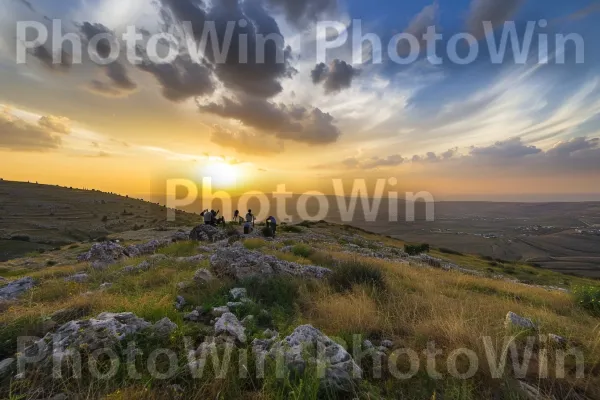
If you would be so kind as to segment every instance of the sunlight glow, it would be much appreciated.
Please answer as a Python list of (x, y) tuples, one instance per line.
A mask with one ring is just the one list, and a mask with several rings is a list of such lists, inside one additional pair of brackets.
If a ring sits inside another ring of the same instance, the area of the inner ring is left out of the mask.
[(226, 162), (219, 161), (217, 162), (212, 162), (202, 167), (201, 172), (203, 178), (208, 177), (212, 178), (212, 184), (216, 186), (229, 188), (237, 185), (242, 174), (238, 166), (230, 164)]

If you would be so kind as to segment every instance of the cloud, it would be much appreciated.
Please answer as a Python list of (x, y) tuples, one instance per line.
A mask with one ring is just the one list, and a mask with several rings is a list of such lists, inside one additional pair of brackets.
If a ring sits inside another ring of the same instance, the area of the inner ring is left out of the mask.
[(215, 90), (215, 84), (211, 76), (210, 70), (202, 64), (195, 63), (187, 56), (179, 56), (172, 64), (156, 64), (148, 61), (140, 65), (140, 69), (149, 73), (155, 77), (162, 87), (163, 96), (171, 101), (178, 102), (186, 100), (190, 98), (212, 94)]
[(355, 157), (346, 158), (340, 162), (334, 163), (324, 164), (313, 166), (312, 169), (341, 169), (343, 170), (348, 169), (371, 170), (381, 168), (398, 166), (403, 164), (409, 160), (406, 159), (397, 153), (386, 157), (372, 157), (364, 159), (360, 159)]
[[(126, 67), (120, 61), (115, 61), (107, 65), (101, 67), (109, 81), (103, 81), (95, 79), (90, 82), (85, 86), (90, 92), (109, 97), (125, 97), (137, 90), (137, 85), (128, 75)], [(97, 35), (107, 35), (111, 38), (98, 41), (94, 50), (99, 57), (106, 58), (111, 54), (111, 46), (115, 45), (116, 39), (113, 32), (102, 24), (96, 23), (85, 22), (81, 25), (80, 29), (85, 38), (89, 41)]]
[[(196, 41), (196, 45), (200, 46), (205, 28), (210, 28), (206, 21), (214, 23), (217, 41), (213, 43), (213, 35), (205, 41), (203, 57), (207, 60), (219, 81), (228, 89), (237, 92), (265, 98), (273, 97), (283, 90), (280, 80), (291, 77), (296, 71), (290, 66), (291, 49), (285, 46), (284, 39), (276, 22), (264, 9), (259, 1), (246, 1), (240, 4), (236, 1), (213, 2), (211, 9), (205, 9), (202, 2), (191, 0), (162, 0), (165, 23), (169, 28), (180, 26), (188, 21), (192, 32), (186, 32)], [(221, 61), (215, 49), (224, 49), (227, 35), (230, 28), (231, 38), (229, 49)], [(262, 44), (260, 37), (275, 38)], [(242, 42), (242, 38), (247, 38), (246, 43)], [(244, 21), (241, 25), (238, 21)], [(240, 54), (246, 53), (246, 57)]]
[(322, 112), (319, 108), (309, 108), (294, 105), (289, 106), (268, 101), (262, 98), (244, 95), (240, 95), (235, 99), (224, 98), (219, 102), (211, 102), (207, 104), (197, 102), (200, 111), (213, 113), (222, 117), (240, 121), (248, 126), (281, 139), (286, 139), (309, 144), (326, 144), (336, 142), (341, 133), (334, 123), (334, 119), (330, 114)]
[(41, 127), (45, 128), (52, 132), (64, 134), (69, 134), (71, 130), (71, 123), (69, 119), (64, 117), (50, 116), (43, 116), (39, 119), (38, 123)]
[(487, 147), (472, 147), (470, 154), (473, 156), (478, 157), (498, 159), (510, 159), (519, 158), (531, 155), (539, 154), (542, 150), (534, 146), (528, 145), (523, 143), (520, 137), (516, 137), (503, 141), (499, 141)]
[[(436, 2), (423, 8), (423, 10), (412, 19), (408, 26), (404, 31), (404, 33), (412, 35), (418, 40), (423, 50), (426, 43), (424, 36), (426, 34), (429, 27), (437, 25), (437, 21), (439, 14), (439, 4)], [(410, 54), (411, 49), (410, 44), (405, 39), (399, 42), (397, 47), (398, 55), (404, 57)]]
[(31, 50), (31, 54), (40, 61), (42, 66), (51, 71), (59, 72), (63, 72), (67, 70), (71, 67), (72, 61), (71, 55), (62, 50), (61, 63), (54, 63), (54, 57), (52, 53), (44, 46), (40, 46)]
[(16, 151), (41, 152), (58, 149), (62, 144), (61, 134), (66, 132), (57, 132), (56, 128), (60, 128), (57, 117), (42, 117), (37, 124), (28, 122), (14, 116), (6, 109), (0, 112), (0, 148)]
[(483, 22), (490, 21), (495, 29), (514, 16), (524, 2), (524, 0), (472, 0), (469, 14), (467, 18), (467, 27), (469, 32), (479, 39), (485, 37), (485, 32)]
[(343, 90), (351, 87), (353, 78), (359, 75), (360, 71), (344, 61), (337, 59), (335, 59), (328, 68), (324, 63), (317, 64), (315, 68), (311, 72), (311, 76), (314, 84), (323, 83), (325, 90), (327, 94), (337, 93)]
[(321, 17), (335, 12), (338, 8), (338, 4), (337, 0), (267, 0), (267, 3), (277, 11), (281, 11), (286, 17), (288, 21), (298, 27), (304, 27), (309, 24), (314, 23)]
[(279, 140), (274, 140), (270, 138), (242, 131), (235, 132), (216, 125), (213, 129), (211, 136), (211, 141), (219, 146), (224, 147), (231, 148), (242, 154), (259, 155), (268, 155), (282, 152), (284, 149), (283, 141)]

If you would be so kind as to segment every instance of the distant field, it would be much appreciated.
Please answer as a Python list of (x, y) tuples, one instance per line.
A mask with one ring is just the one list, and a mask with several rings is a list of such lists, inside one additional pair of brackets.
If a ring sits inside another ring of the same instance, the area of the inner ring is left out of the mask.
[[(0, 181), (0, 262), (34, 252), (44, 251), (75, 242), (94, 240), (115, 233), (162, 226), (173, 225), (166, 222), (166, 208), (156, 204), (121, 196), (89, 190), (81, 190), (45, 185), (27, 183)], [(179, 213), (176, 223), (180, 225), (192, 225), (196, 215)]]

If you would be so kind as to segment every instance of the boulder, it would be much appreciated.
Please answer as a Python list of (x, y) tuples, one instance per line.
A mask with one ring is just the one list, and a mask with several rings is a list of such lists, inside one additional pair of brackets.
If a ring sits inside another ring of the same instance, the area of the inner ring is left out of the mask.
[(221, 317), (223, 314), (231, 312), (230, 311), (230, 309), (226, 306), (222, 306), (220, 307), (216, 307), (212, 309), (211, 314), (216, 317)]
[(78, 261), (85, 262), (98, 262), (101, 264), (111, 264), (125, 256), (125, 249), (117, 243), (109, 241), (96, 243), (91, 247), (89, 251), (78, 256)]
[(0, 362), (0, 378), (9, 375), (12, 371), (16, 364), (16, 360), (13, 358), (9, 358)]
[(209, 270), (205, 269), (198, 269), (195, 273), (193, 278), (196, 283), (203, 284), (213, 281), (215, 279), (213, 275)]
[(393, 342), (390, 340), (384, 340), (381, 342), (381, 346), (386, 347), (384, 348), (390, 349), (394, 346)]
[(165, 317), (156, 323), (153, 327), (153, 329), (156, 335), (160, 337), (169, 337), (172, 332), (176, 330), (178, 326), (169, 319), (170, 318)]
[(325, 368), (325, 375), (320, 384), (325, 388), (337, 391), (351, 391), (354, 387), (354, 380), (362, 377), (362, 370), (354, 361), (350, 355), (343, 347), (332, 340), (317, 329), (310, 325), (303, 325), (296, 328), (293, 333), (280, 342), (276, 343), (271, 349), (269, 354), (276, 359), (282, 352), (287, 368), (302, 374), (309, 364), (319, 364)]
[(244, 288), (234, 288), (230, 290), (230, 295), (232, 299), (236, 301), (239, 300), (247, 298), (247, 290)]
[(223, 335), (227, 337), (231, 337), (235, 339), (240, 343), (245, 343), (246, 341), (245, 329), (243, 326), (234, 314), (227, 312), (222, 315), (215, 323), (214, 327), (216, 336)]
[(147, 243), (128, 246), (125, 250), (125, 254), (131, 257), (140, 257), (140, 256), (153, 254), (159, 249), (167, 246), (173, 242), (168, 239), (162, 239), (160, 240), (153, 240)]
[(175, 304), (175, 308), (180, 311), (184, 308), (187, 303), (184, 297), (180, 296), (177, 296)]
[(506, 316), (505, 323), (505, 327), (509, 328), (513, 327), (521, 329), (531, 329), (535, 330), (536, 328), (535, 324), (529, 319), (518, 315), (512, 312), (508, 312)]
[(218, 249), (210, 258), (211, 267), (216, 274), (221, 277), (228, 277), (240, 280), (253, 277), (260, 277), (276, 275), (281, 275), (296, 276), (310, 278), (323, 278), (332, 272), (329, 269), (315, 266), (309, 266), (281, 260), (273, 256), (263, 254), (257, 251), (248, 250), (241, 245), (234, 245), (234, 246)]
[(62, 325), (54, 334), (49, 333), (41, 339), (35, 342), (24, 350), (25, 355), (31, 357), (37, 357), (40, 361), (35, 366), (52, 367), (54, 360), (61, 360), (63, 356), (70, 354), (75, 351), (84, 350), (90, 352), (100, 349), (111, 348), (129, 336), (140, 332), (150, 327), (150, 323), (130, 313), (102, 313), (96, 318), (85, 320), (73, 320)]
[(189, 240), (201, 241), (216, 242), (222, 240), (229, 238), (228, 237), (225, 231), (216, 227), (209, 225), (200, 225), (194, 228), (193, 228), (189, 235)]
[(69, 282), (84, 283), (88, 281), (89, 277), (89, 275), (85, 273), (80, 273), (73, 275), (66, 278), (65, 277), (65, 281)]
[(177, 231), (171, 238), (171, 240), (174, 242), (185, 241), (189, 240), (189, 234), (188, 234), (184, 231)]
[(0, 300), (13, 300), (22, 294), (33, 288), (35, 283), (32, 277), (26, 277), (10, 282), (7, 284), (0, 288)]
[(113, 284), (109, 282), (106, 282), (100, 285), (100, 290), (106, 290), (111, 288)]

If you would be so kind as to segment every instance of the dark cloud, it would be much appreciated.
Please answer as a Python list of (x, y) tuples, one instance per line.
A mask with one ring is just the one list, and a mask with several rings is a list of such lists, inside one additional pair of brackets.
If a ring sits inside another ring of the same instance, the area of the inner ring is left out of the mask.
[(119, 62), (115, 62), (103, 67), (106, 75), (109, 79), (108, 81), (103, 81), (95, 79), (88, 83), (86, 87), (90, 92), (109, 97), (126, 97), (137, 90), (137, 84), (130, 79), (124, 66)]
[(41, 152), (58, 149), (62, 143), (61, 133), (57, 134), (56, 129), (51, 128), (56, 117), (42, 117), (38, 124), (28, 122), (12, 115), (6, 109), (0, 112), (0, 148), (16, 151)]
[[(97, 94), (110, 97), (125, 97), (137, 90), (137, 85), (129, 76), (126, 67), (118, 60), (104, 66), (100, 66), (103, 70), (108, 81), (103, 81), (96, 79), (87, 84), (86, 88), (90, 91)], [(111, 54), (111, 47), (115, 45), (117, 40), (113, 32), (104, 25), (97, 23), (84, 22), (80, 27), (81, 32), (86, 40), (91, 41), (96, 35), (108, 35), (109, 39), (103, 39), (98, 42), (94, 50), (99, 57), (106, 58)]]
[(193, 62), (188, 56), (180, 56), (172, 64), (157, 64), (145, 61), (139, 68), (153, 75), (158, 81), (162, 87), (164, 97), (172, 101), (177, 102), (183, 101), (193, 97), (208, 95), (213, 93), (215, 89), (215, 84), (211, 76), (210, 70), (206, 66)]
[(470, 153), (472, 156), (497, 159), (510, 159), (519, 158), (540, 153), (542, 150), (534, 146), (523, 143), (520, 137), (516, 137), (503, 141), (499, 141), (490, 146), (484, 147), (472, 147)]
[(225, 98), (218, 103), (214, 102), (206, 104), (198, 103), (199, 109), (204, 112), (209, 112), (227, 118), (238, 120), (248, 126), (281, 139), (287, 139), (310, 144), (324, 144), (336, 142), (340, 135), (339, 129), (335, 126), (333, 117), (317, 108), (309, 109), (299, 106), (288, 106), (271, 102), (259, 97), (242, 95), (234, 99)]
[(352, 81), (355, 77), (359, 75), (360, 71), (344, 61), (335, 58), (329, 67), (323, 63), (317, 64), (315, 68), (311, 72), (312, 81), (315, 84), (323, 83), (323, 85), (327, 94), (336, 93), (351, 87)]
[(63, 50), (60, 63), (54, 63), (54, 58), (52, 52), (48, 50), (45, 46), (40, 46), (31, 50), (31, 54), (38, 59), (45, 68), (52, 71), (65, 71), (70, 68), (72, 63), (72, 59), (71, 55)]
[(584, 137), (579, 137), (566, 141), (560, 142), (557, 144), (547, 152), (549, 155), (560, 156), (569, 156), (576, 152), (593, 149), (597, 148), (600, 143), (599, 139), (595, 138), (591, 139), (588, 139)]
[[(265, 98), (272, 97), (283, 90), (280, 80), (291, 77), (296, 71), (290, 66), (291, 49), (285, 46), (284, 39), (276, 22), (264, 9), (259, 1), (246, 1), (241, 4), (236, 1), (228, 1), (214, 2), (209, 10), (203, 2), (198, 0), (162, 0), (164, 17), (168, 26), (173, 21), (180, 25), (188, 22), (192, 32), (187, 33), (192, 35), (200, 49), (204, 50), (203, 55), (212, 66), (215, 74), (225, 87), (234, 91)], [(202, 34), (210, 28), (213, 22), (217, 39), (215, 43), (212, 36), (202, 43)], [(225, 49), (224, 45), (229, 33), (231, 38), (229, 48), (222, 60), (214, 49)], [(259, 37), (276, 38), (262, 43)], [(241, 38), (247, 38), (246, 43)], [(237, 21), (243, 21), (242, 25)]]
[(321, 17), (325, 15), (330, 14), (336, 11), (338, 7), (338, 0), (266, 0), (267, 4), (277, 11), (283, 12), (288, 21), (299, 27), (304, 27), (309, 24), (314, 23)]
[(240, 131), (238, 132), (231, 131), (219, 126), (214, 126), (211, 136), (211, 141), (219, 146), (233, 149), (240, 154), (261, 155), (268, 155), (283, 152), (284, 148), (283, 142), (280, 140), (273, 140), (272, 138)]
[(495, 29), (514, 16), (524, 2), (524, 0), (472, 0), (469, 14), (467, 18), (467, 28), (469, 32), (479, 39), (485, 37), (485, 32), (483, 22), (490, 21)]

